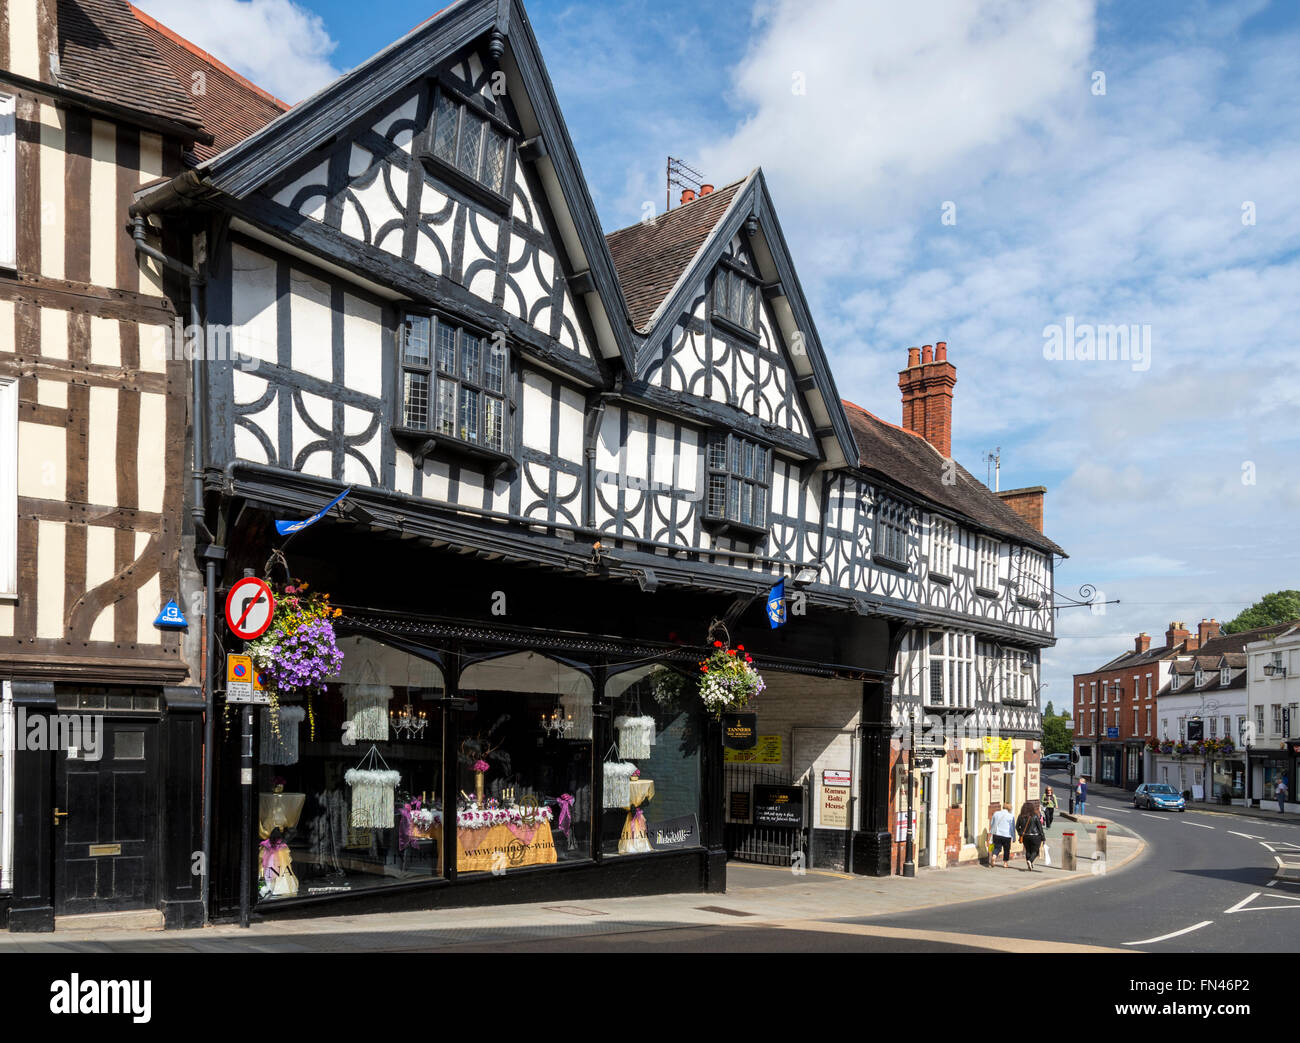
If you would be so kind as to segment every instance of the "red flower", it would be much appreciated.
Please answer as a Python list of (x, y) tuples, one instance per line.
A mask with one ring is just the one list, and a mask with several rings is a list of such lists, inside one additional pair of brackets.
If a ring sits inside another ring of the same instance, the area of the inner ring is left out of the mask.
[(745, 660), (748, 663), (752, 663), (753, 661), (752, 657), (747, 654), (746, 653)]
[(714, 648), (719, 648), (723, 647), (722, 642), (716, 639), (713, 643)]
[(738, 645), (737, 648), (738, 651), (744, 651), (744, 646), (742, 645)]
[(736, 650), (731, 649), (727, 649), (727, 654), (734, 657), (737, 653), (736, 654)]

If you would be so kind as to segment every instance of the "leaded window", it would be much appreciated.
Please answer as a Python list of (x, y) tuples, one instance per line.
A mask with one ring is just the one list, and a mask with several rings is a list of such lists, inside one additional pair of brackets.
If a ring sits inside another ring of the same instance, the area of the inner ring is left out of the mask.
[(498, 337), (488, 338), (453, 321), (430, 315), (407, 314), (401, 328), (402, 394), (402, 427), (414, 431), (427, 431), (502, 454), (510, 451), (508, 430), (508, 350)]
[(767, 529), (768, 492), (770, 485), (771, 454), (769, 449), (753, 441), (731, 434), (718, 435), (710, 440), (707, 451), (707, 470), (706, 517), (712, 520), (731, 523), (758, 530)]
[(927, 654), (928, 664), (928, 689), (926, 695), (928, 705), (959, 708), (973, 706), (975, 696), (973, 678), (975, 654), (974, 634), (934, 630), (929, 632)]
[(977, 541), (977, 574), (976, 583), (979, 588), (993, 592), (997, 592), (999, 545), (998, 541), (987, 537), (979, 537)]
[(713, 314), (747, 330), (756, 332), (758, 320), (758, 285), (738, 272), (726, 267), (720, 267), (715, 274), (713, 286)]
[(930, 540), (929, 569), (931, 573), (946, 576), (952, 576), (952, 554), (954, 538), (954, 524), (932, 515), (930, 523)]
[(510, 137), (493, 122), (444, 88), (440, 87), (438, 94), (431, 134), (431, 151), (433, 155), (498, 195), (504, 195)]
[(905, 566), (908, 562), (908, 547), (907, 528), (908, 512), (906, 506), (898, 502), (882, 498), (877, 504), (876, 519), (876, 541), (873, 557)]

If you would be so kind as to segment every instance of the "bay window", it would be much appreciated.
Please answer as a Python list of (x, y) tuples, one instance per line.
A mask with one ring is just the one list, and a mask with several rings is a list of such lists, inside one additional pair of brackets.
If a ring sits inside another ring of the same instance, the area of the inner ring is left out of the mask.
[(709, 442), (707, 452), (707, 496), (705, 506), (706, 520), (738, 526), (756, 531), (767, 530), (767, 510), (771, 468), (771, 451), (757, 442), (728, 433), (714, 435)]

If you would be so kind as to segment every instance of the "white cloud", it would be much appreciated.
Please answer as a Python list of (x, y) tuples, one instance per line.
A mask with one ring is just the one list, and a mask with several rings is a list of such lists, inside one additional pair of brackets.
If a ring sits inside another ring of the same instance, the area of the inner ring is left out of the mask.
[(201, 5), (189, 0), (138, 0), (137, 6), (191, 42), (204, 49), (266, 91), (290, 103), (296, 103), (336, 78), (342, 72), (329, 61), (337, 46), (321, 17), (291, 0), (206, 0)]

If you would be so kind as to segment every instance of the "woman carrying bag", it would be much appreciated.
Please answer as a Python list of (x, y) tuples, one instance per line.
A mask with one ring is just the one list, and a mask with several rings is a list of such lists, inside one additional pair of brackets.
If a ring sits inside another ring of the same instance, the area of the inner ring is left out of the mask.
[(1045, 826), (1036, 801), (1026, 801), (1021, 810), (1016, 822), (1017, 833), (1024, 848), (1028, 871), (1032, 871), (1045, 838)]

